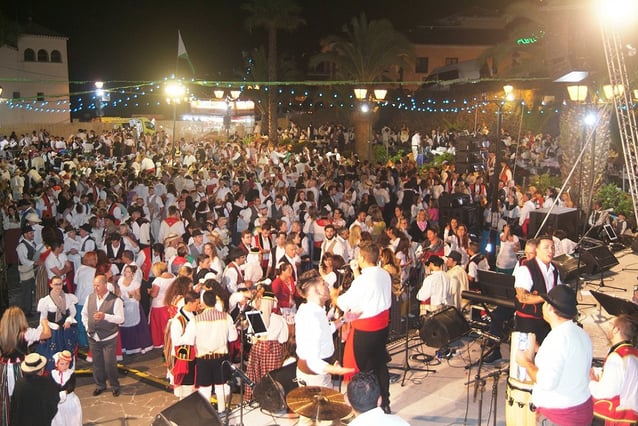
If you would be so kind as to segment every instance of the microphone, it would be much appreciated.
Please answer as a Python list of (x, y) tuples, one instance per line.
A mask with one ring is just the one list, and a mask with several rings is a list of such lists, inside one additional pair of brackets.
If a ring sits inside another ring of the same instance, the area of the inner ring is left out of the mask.
[(237, 368), (234, 366), (229, 362), (228, 364), (233, 374), (239, 377), (241, 380), (243, 382), (248, 386), (252, 388), (256, 385), (255, 384), (241, 369)]

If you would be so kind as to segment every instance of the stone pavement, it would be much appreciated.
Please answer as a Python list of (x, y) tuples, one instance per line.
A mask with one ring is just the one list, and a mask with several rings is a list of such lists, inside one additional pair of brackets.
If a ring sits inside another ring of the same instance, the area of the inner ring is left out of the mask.
[[(481, 340), (475, 336), (462, 338), (450, 345), (458, 352), (450, 360), (432, 361), (428, 366), (422, 362), (425, 354), (433, 355), (437, 349), (425, 346), (413, 331), (410, 341), (409, 361), (410, 367), (429, 367), (437, 372), (429, 373), (412, 370), (407, 371), (405, 386), (401, 386), (400, 380), (390, 385), (392, 410), (413, 425), (478, 425), (479, 406), (483, 407), (481, 424), (491, 424), (493, 413), (490, 408), (490, 401), (496, 382), (496, 425), (505, 425), (506, 408), (518, 418), (529, 415), (524, 408), (506, 404), (507, 374), (495, 374), (502, 370), (507, 371), (509, 356), (509, 345), (502, 345), (503, 359), (491, 365), (485, 365), (480, 375), (485, 379), (484, 392), (474, 392), (474, 385), (465, 386), (476, 374), (475, 369), (467, 370), (465, 366), (479, 357)], [(90, 376), (79, 377), (76, 391), (82, 403), (85, 425), (149, 425), (159, 412), (177, 402), (176, 398), (169, 392), (139, 380), (130, 375), (121, 375), (122, 395), (116, 399), (108, 391), (97, 397), (91, 396), (94, 386)], [(615, 253), (620, 263), (605, 275), (605, 284), (623, 288), (628, 291), (621, 291), (595, 286), (601, 281), (599, 276), (589, 277), (591, 284), (585, 284), (579, 294), (579, 301), (596, 303), (589, 290), (602, 291), (610, 295), (626, 299), (630, 297), (638, 272), (632, 268), (638, 264), (638, 257), (630, 249)], [(607, 353), (608, 343), (605, 335), (610, 317), (600, 306), (590, 307), (583, 305), (580, 309), (580, 321), (592, 339), (595, 357), (602, 358)], [(156, 350), (147, 354), (125, 357), (123, 364), (142, 373), (161, 378), (163, 374), (161, 351)], [(263, 413), (256, 404), (245, 409), (244, 424), (249, 426), (272, 425), (293, 425), (298, 422), (294, 415), (276, 417)], [(401, 367), (404, 362), (403, 341), (387, 345), (393, 357), (391, 365)], [(239, 410), (235, 408), (229, 419), (229, 424), (239, 424)], [(78, 369), (90, 367), (84, 360), (78, 360)], [(393, 373), (403, 375), (403, 370), (391, 369)], [(497, 382), (491, 377), (486, 377), (491, 373), (499, 378)]]

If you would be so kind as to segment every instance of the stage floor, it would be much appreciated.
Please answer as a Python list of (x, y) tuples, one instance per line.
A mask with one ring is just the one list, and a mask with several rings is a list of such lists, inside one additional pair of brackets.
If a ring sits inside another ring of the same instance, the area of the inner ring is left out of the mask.
[[(451, 345), (457, 352), (452, 358), (433, 362), (428, 365), (421, 362), (422, 354), (434, 355), (436, 350), (423, 344), (414, 330), (409, 341), (409, 365), (413, 367), (433, 369), (436, 373), (426, 373), (413, 369), (406, 372), (404, 386), (400, 385), (404, 371), (393, 367), (401, 367), (405, 362), (404, 342), (398, 341), (387, 346), (393, 356), (391, 372), (397, 380), (390, 386), (392, 411), (413, 425), (478, 425), (480, 407), (482, 420), (480, 424), (491, 424), (495, 414), (497, 425), (506, 425), (506, 403), (507, 375), (509, 363), (509, 345), (502, 345), (502, 361), (482, 367), (481, 376), (486, 378), (484, 390), (475, 390), (474, 384), (465, 385), (477, 375), (476, 367), (466, 370), (465, 366), (478, 359), (481, 349), (480, 338), (468, 336), (460, 339)], [(85, 425), (149, 425), (158, 413), (175, 403), (176, 399), (172, 394), (137, 379), (131, 374), (121, 376), (122, 394), (116, 399), (108, 392), (96, 397), (91, 396), (94, 386), (90, 377), (79, 377), (76, 391), (82, 402)], [(621, 287), (627, 291), (622, 291), (598, 287), (600, 276), (591, 277), (591, 284), (585, 283), (579, 294), (579, 303), (596, 303), (589, 290), (602, 291), (609, 295), (626, 299), (630, 298), (638, 275), (638, 256), (629, 249), (614, 254), (621, 263), (604, 274), (606, 286)], [(608, 348), (606, 333), (611, 316), (597, 304), (593, 307), (583, 305), (579, 307), (579, 321), (592, 338), (595, 358), (604, 358)], [(151, 377), (163, 377), (163, 368), (160, 351), (156, 350), (148, 354), (126, 357), (123, 364)], [(297, 423), (295, 415), (276, 417), (262, 411), (258, 405), (244, 406), (243, 423), (250, 426), (275, 425), (293, 425)], [(523, 397), (517, 395), (509, 409), (518, 420), (528, 413), (516, 403)], [(229, 424), (239, 424), (239, 407), (231, 413)], [(491, 408), (492, 395), (496, 395), (496, 413)], [(85, 361), (79, 361), (79, 368), (90, 367)]]

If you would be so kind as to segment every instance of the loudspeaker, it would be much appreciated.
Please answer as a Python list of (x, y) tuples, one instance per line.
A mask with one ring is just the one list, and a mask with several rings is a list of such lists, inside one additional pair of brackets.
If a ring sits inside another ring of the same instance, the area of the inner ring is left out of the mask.
[(222, 423), (217, 412), (213, 408), (210, 403), (199, 392), (195, 392), (164, 410), (156, 416), (152, 424), (154, 426), (222, 426)]
[(465, 225), (469, 230), (473, 230), (480, 225), (479, 216), (478, 218), (479, 212), (476, 205), (468, 205), (470, 206), (456, 207), (455, 208), (445, 207), (439, 209), (439, 222), (441, 224), (441, 229), (443, 229), (444, 224), (448, 223), (451, 218), (457, 218), (459, 222)]
[[(544, 226), (539, 235), (541, 235), (546, 232), (548, 226), (551, 226), (554, 230), (561, 229), (565, 231), (568, 237), (574, 241), (578, 241), (578, 214), (576, 208), (555, 207), (551, 212)], [(536, 234), (549, 210), (547, 207), (530, 212), (530, 220), (528, 230), (528, 237), (531, 238)]]
[(587, 264), (581, 259), (579, 269), (579, 260), (573, 256), (568, 254), (564, 254), (555, 258), (551, 261), (558, 270), (560, 277), (563, 282), (567, 282), (577, 277), (581, 272), (585, 272), (588, 268)]
[(583, 248), (580, 253), (581, 259), (581, 263), (584, 262), (587, 266), (585, 271), (589, 274), (593, 274), (606, 271), (619, 264), (617, 259), (607, 246), (601, 245), (588, 248)]
[(466, 334), (470, 331), (470, 326), (461, 313), (454, 307), (446, 307), (439, 311), (434, 313), (429, 317), (425, 319), (420, 331), (420, 336), (427, 346), (438, 348), (445, 346), (451, 342)]
[(459, 152), (457, 151), (455, 155), (455, 161), (458, 163), (476, 163), (481, 161), (480, 154), (481, 153), (473, 152)]
[(295, 362), (281, 368), (274, 370), (262, 377), (258, 384), (255, 387), (253, 392), (255, 400), (259, 403), (262, 409), (275, 413), (284, 412), (288, 409), (285, 398), (290, 391), (299, 386), (296, 382), (296, 371), (297, 363)]
[[(632, 237), (627, 237), (627, 242), (629, 242), (630, 243), (626, 245), (630, 245), (632, 250), (634, 253), (638, 253), (638, 239), (636, 239)], [(625, 242), (624, 236), (623, 235), (623, 243), (627, 244)]]

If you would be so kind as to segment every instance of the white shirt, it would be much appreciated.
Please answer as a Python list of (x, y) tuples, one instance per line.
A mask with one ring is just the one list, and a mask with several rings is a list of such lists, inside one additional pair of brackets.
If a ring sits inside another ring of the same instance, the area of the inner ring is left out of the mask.
[(608, 355), (605, 361), (602, 374), (598, 381), (590, 381), (589, 388), (593, 397), (597, 399), (609, 399), (620, 395), (620, 400), (619, 409), (630, 409), (638, 412), (638, 357), (627, 355), (624, 359), (614, 351)]
[(450, 280), (446, 273), (442, 271), (433, 271), (430, 275), (426, 276), (421, 287), (416, 296), (418, 300), (423, 301), (430, 299), (430, 304), (433, 310), (444, 305), (451, 305), (453, 301), (452, 298)]
[(379, 406), (373, 409), (360, 414), (349, 423), (352, 426), (405, 426), (410, 424), (396, 415), (385, 414)]
[[(114, 302), (113, 314), (105, 313), (104, 320), (105, 321), (118, 324), (122, 324), (124, 321), (124, 311), (122, 299), (116, 298)], [(84, 301), (83, 308), (81, 314), (83, 326), (88, 330), (88, 296)], [(92, 338), (97, 341), (113, 340), (118, 334), (117, 332), (102, 339), (101, 339), (96, 332)], [(102, 304), (105, 300), (108, 294), (108, 292), (101, 298), (96, 295), (96, 311), (99, 310)]]
[(566, 321), (552, 329), (543, 342), (538, 351), (534, 362), (538, 368), (537, 378), (532, 393), (532, 400), (537, 407), (552, 408), (567, 408), (576, 406), (585, 402), (591, 395), (589, 389), (589, 378), (592, 356), (592, 343), (586, 332), (572, 321)]
[[(533, 286), (533, 282), (530, 271), (527, 267), (519, 267), (514, 269), (515, 287), (524, 289), (530, 292)], [(556, 285), (561, 285), (560, 277), (558, 277), (558, 282), (554, 282), (554, 266), (550, 263), (549, 267), (536, 258), (532, 261), (536, 261), (544, 277), (547, 293)]]
[(343, 312), (351, 311), (355, 313), (362, 312), (360, 319), (373, 317), (390, 308), (391, 302), (391, 278), (389, 273), (380, 267), (375, 266), (364, 268), (359, 276), (354, 279), (350, 288), (343, 294), (338, 297), (337, 304)]
[(297, 347), (296, 352), (299, 358), (305, 360), (312, 371), (318, 374), (323, 374), (325, 368), (328, 364), (323, 359), (328, 358), (334, 354), (334, 345), (332, 335), (336, 329), (333, 323), (328, 322), (325, 311), (322, 306), (309, 302), (301, 305), (298, 310), (295, 316), (295, 321), (296, 339)]

